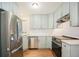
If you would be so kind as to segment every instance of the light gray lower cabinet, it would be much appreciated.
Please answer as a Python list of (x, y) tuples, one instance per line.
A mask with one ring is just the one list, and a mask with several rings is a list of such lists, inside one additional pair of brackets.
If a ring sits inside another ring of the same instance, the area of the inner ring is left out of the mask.
[(46, 39), (46, 48), (48, 48), (52, 49), (52, 37), (51, 36), (47, 36)]
[(39, 50), (41, 48), (50, 48), (51, 50), (52, 46), (51, 47), (52, 43), (51, 40), (52, 42), (52, 37), (47, 36), (49, 37), (43, 36), (39, 36), (38, 39), (39, 43), (38, 41), (38, 46)]
[(39, 36), (38, 39), (39, 43), (38, 41), (38, 47), (39, 49), (44, 48), (46, 48), (46, 38), (42, 36)]
[(71, 26), (78, 27), (79, 27), (79, 2), (70, 2), (70, 16)]
[(66, 43), (62, 43), (62, 57), (79, 57), (79, 45), (71, 45)]
[(25, 34), (22, 38), (23, 38), (23, 50), (27, 50), (28, 48), (28, 38)]

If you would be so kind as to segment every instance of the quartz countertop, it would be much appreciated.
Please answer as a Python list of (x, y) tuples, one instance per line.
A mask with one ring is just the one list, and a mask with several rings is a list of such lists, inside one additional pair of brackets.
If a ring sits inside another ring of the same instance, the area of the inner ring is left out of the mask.
[(72, 45), (79, 45), (79, 39), (78, 38), (74, 38), (62, 36), (53, 36), (58, 39), (62, 42)]
[(78, 38), (70, 38), (62, 36), (55, 36), (55, 38), (62, 40), (78, 40)]
[(79, 40), (61, 40), (62, 42), (72, 45), (79, 45)]

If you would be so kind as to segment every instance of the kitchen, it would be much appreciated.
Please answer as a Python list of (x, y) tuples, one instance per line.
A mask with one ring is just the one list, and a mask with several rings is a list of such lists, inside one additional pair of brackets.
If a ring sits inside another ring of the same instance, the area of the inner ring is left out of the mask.
[[(78, 41), (79, 37), (79, 22), (78, 17), (79, 9), (78, 11), (79, 7), (79, 3), (77, 2), (38, 2), (40, 3), (36, 2), (32, 3), (33, 2), (0, 2), (0, 9), (7, 10), (5, 11), (11, 12), (15, 15), (16, 15), (21, 19), (22, 25), (22, 38), (23, 42), (22, 47), (23, 45), (23, 51), (31, 50), (35, 50), (46, 49), (53, 50), (55, 53), (57, 57), (79, 57), (79, 39)], [(32, 6), (34, 5), (34, 4), (38, 6), (37, 8)]]

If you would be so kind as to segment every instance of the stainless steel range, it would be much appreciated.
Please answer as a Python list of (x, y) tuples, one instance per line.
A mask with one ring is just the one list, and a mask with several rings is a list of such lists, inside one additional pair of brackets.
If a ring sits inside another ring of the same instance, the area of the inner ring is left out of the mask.
[(74, 38), (66, 36), (56, 36), (52, 38), (52, 50), (54, 50), (57, 56), (60, 57), (61, 57), (62, 44), (62, 40), (73, 40), (78, 38)]

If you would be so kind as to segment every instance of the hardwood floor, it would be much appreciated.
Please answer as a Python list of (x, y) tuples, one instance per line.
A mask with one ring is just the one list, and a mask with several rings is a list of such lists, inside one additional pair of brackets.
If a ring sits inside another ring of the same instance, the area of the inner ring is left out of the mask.
[(39, 50), (28, 50), (24, 51), (23, 55), (25, 56), (23, 57), (55, 57), (55, 55), (54, 51), (53, 51), (49, 49), (41, 49)]

